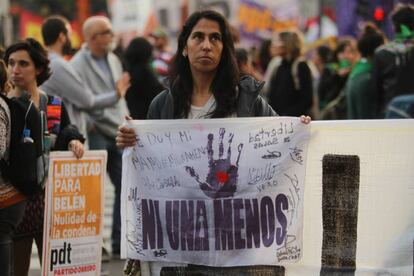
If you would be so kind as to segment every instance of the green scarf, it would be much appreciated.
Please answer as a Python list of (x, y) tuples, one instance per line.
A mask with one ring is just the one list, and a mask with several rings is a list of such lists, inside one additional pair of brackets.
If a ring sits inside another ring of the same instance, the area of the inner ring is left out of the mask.
[(403, 42), (409, 40), (414, 40), (414, 32), (411, 31), (405, 24), (401, 24), (400, 27), (400, 33), (396, 34), (395, 39), (396, 37), (397, 42)]
[(361, 58), (356, 64), (352, 70), (350, 74), (349, 78), (352, 79), (356, 76), (361, 74), (364, 73), (372, 71), (372, 64), (369, 60), (365, 58)]

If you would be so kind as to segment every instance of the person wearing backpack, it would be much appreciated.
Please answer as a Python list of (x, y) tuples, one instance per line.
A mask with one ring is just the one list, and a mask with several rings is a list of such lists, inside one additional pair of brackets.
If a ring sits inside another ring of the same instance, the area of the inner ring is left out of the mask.
[[(14, 99), (21, 101), (27, 99), (29, 103), (28, 110), (38, 110), (40, 115), (38, 118), (40, 123), (36, 128), (32, 128), (30, 132), (38, 132), (40, 129), (40, 137), (33, 137), (33, 143), (41, 148), (40, 162), (38, 165), (37, 175), (41, 176), (38, 183), (43, 187), (46, 180), (46, 174), (48, 167), (48, 153), (50, 149), (63, 150), (71, 150), (77, 158), (81, 158), (83, 154), (83, 137), (75, 126), (71, 125), (66, 111), (59, 98), (53, 97), (49, 97), (37, 87), (41, 84), (50, 76), (49, 61), (46, 50), (36, 40), (29, 38), (7, 47), (4, 58), (7, 64), (11, 83), (12, 83), (14, 88), (8, 95)], [(36, 243), (41, 263), (43, 240), (44, 189), (40, 188), (40, 191), (34, 193), (28, 196), (25, 212), (23, 220), (18, 227), (14, 239), (14, 244), (15, 254), (20, 257), (15, 259), (15, 269), (17, 275), (27, 275), (29, 270), (30, 264), (31, 252), (33, 239)]]
[[(23, 217), (26, 203), (26, 196), (24, 195), (7, 179), (5, 169), (1, 166), (0, 175), (0, 275), (10, 276), (14, 275), (14, 258), (13, 237), (15, 229)], [(10, 157), (11, 123), (12, 123), (11, 118), (10, 101), (6, 96), (9, 89), (6, 67), (3, 61), (0, 60), (0, 161), (8, 162)]]
[(274, 57), (269, 64), (264, 77), (265, 82), (264, 93), (268, 100), (270, 106), (282, 116), (297, 116), (310, 114), (313, 100), (313, 96), (312, 73), (306, 61), (302, 56), (302, 40), (297, 32), (286, 31), (277, 34), (275, 38), (272, 42), (272, 49)]
[(394, 97), (407, 94), (414, 94), (414, 80), (413, 76), (414, 68), (414, 6), (409, 4), (398, 4), (392, 13), (391, 17), (396, 35), (394, 40), (377, 49), (374, 56), (373, 63), (373, 89), (378, 99), (378, 107), (376, 111), (376, 118), (385, 118), (386, 108)]
[(345, 92), (347, 115), (347, 119), (374, 119), (377, 106), (376, 96), (370, 88), (372, 80), (372, 57), (376, 48), (385, 43), (385, 37), (381, 30), (372, 23), (367, 23), (358, 39), (357, 46), (360, 53), (361, 57), (357, 62), (349, 75), (345, 88)]

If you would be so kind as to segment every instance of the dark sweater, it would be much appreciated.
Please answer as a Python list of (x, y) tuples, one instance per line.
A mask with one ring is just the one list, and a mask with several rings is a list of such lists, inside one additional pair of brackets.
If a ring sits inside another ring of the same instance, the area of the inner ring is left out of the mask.
[(274, 110), (281, 116), (293, 116), (308, 115), (312, 104), (312, 79), (311, 72), (306, 62), (299, 62), (297, 71), (299, 83), (299, 89), (295, 88), (293, 75), (292, 74), (292, 63), (285, 60), (284, 59), (270, 80), (269, 95), (269, 103)]
[(148, 107), (156, 95), (161, 92), (164, 88), (158, 79), (154, 72), (152, 72), (148, 65), (137, 65), (130, 70), (131, 80), (131, 85), (127, 92), (125, 96), (130, 114), (133, 119), (146, 119), (146, 115), (148, 111)]

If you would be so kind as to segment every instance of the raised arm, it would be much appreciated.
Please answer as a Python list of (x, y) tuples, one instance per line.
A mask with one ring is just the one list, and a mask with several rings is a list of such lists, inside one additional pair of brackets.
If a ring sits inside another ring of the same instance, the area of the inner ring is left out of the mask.
[(122, 87), (125, 91), (110, 91), (98, 95), (94, 94), (88, 86), (82, 79), (70, 66), (70, 65), (63, 62), (52, 62), (51, 64), (52, 74), (48, 81), (41, 86), (41, 89), (48, 93), (61, 97), (76, 106), (77, 108), (86, 110), (110, 106), (117, 102), (119, 98), (125, 94), (126, 88)]

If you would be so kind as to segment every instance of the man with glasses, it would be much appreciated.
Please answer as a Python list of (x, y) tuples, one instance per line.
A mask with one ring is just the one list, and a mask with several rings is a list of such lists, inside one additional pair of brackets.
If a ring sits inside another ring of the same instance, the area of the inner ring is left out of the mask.
[[(113, 53), (114, 45), (113, 35), (111, 22), (107, 17), (101, 16), (92, 16), (85, 21), (83, 25), (83, 35), (86, 43), (76, 54), (72, 59), (70, 63), (95, 95), (101, 95), (105, 93), (109, 90), (116, 91), (116, 83), (123, 78), (129, 82), (129, 77), (126, 73), (122, 74), (122, 67), (120, 61)], [(128, 111), (125, 100), (122, 98), (112, 105), (104, 108), (97, 108), (88, 114), (90, 118), (88, 126), (89, 145), (90, 149), (103, 149), (108, 151), (108, 160), (107, 169), (112, 182), (115, 187), (115, 198), (113, 210), (112, 239), (112, 254), (117, 256), (120, 252), (120, 224), (121, 226), (120, 211), (121, 179), (122, 167), (122, 152), (115, 146), (115, 138), (117, 134), (118, 126), (122, 124), (124, 116), (128, 115)]]
[(105, 93), (95, 94), (73, 69), (71, 65), (64, 59), (64, 56), (71, 54), (72, 47), (70, 37), (71, 31), (71, 27), (67, 19), (61, 16), (51, 16), (45, 20), (42, 26), (42, 36), (46, 47), (49, 53), (50, 66), (53, 73), (49, 79), (41, 85), (41, 89), (50, 95), (61, 97), (65, 104), (69, 116), (72, 123), (77, 126), (82, 134), (87, 138), (86, 123), (86, 115), (83, 111), (89, 111), (93, 109), (100, 109), (105, 107), (114, 105), (117, 101), (125, 95), (129, 82), (124, 79), (118, 81), (115, 89), (108, 89)]

